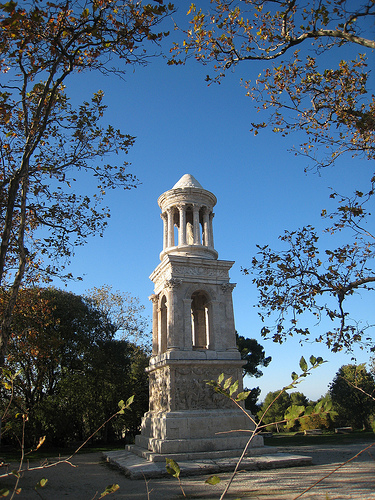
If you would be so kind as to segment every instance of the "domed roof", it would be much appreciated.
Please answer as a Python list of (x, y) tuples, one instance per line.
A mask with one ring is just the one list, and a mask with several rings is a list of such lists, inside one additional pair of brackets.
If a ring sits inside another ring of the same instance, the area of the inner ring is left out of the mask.
[(194, 188), (196, 188), (203, 189), (203, 188), (199, 182), (190, 174), (184, 174), (178, 182), (174, 185), (172, 189)]

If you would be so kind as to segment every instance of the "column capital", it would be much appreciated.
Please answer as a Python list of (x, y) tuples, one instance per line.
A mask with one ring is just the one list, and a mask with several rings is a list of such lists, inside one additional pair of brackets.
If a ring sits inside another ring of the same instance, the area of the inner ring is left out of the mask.
[(183, 281), (182, 279), (172, 278), (168, 280), (166, 280), (165, 284), (165, 288), (170, 289), (176, 288), (180, 286)]
[(149, 300), (153, 302), (153, 303), (157, 303), (159, 298), (160, 297), (156, 294), (153, 294), (149, 296)]
[(185, 202), (184, 202), (180, 202), (175, 205), (179, 210), (183, 210), (185, 208), (190, 204)]

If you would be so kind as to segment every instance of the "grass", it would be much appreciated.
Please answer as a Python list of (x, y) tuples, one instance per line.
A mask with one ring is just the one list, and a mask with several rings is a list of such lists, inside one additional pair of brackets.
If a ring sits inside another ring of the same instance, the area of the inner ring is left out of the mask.
[(327, 432), (321, 435), (307, 435), (292, 433), (285, 433), (273, 434), (273, 437), (268, 438), (264, 438), (264, 444), (268, 446), (276, 446), (280, 447), (285, 446), (298, 446), (311, 445), (330, 444), (341, 445), (365, 441), (371, 441), (375, 440), (375, 436), (374, 432), (358, 431), (347, 434), (338, 434), (331, 432)]

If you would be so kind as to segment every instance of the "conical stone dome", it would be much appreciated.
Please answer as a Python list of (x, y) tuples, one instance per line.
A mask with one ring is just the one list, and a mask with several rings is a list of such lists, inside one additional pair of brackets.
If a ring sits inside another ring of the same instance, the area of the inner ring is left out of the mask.
[(184, 174), (178, 182), (174, 185), (172, 189), (187, 188), (196, 188), (203, 189), (203, 188), (199, 182), (195, 179), (195, 177), (190, 174)]

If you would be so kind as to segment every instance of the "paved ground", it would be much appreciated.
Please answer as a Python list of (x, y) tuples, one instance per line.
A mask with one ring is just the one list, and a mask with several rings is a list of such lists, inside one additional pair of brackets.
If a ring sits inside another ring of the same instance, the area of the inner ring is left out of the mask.
[[(364, 452), (333, 474), (328, 475), (342, 463), (354, 456), (371, 443), (338, 446), (323, 446), (289, 447), (282, 450), (288, 453), (308, 455), (313, 457), (313, 466), (263, 471), (240, 472), (232, 485), (226, 498), (231, 499), (288, 500), (297, 499), (304, 490), (325, 477), (320, 483), (301, 497), (306, 500), (339, 500), (343, 499), (368, 500), (375, 499), (375, 445)], [(178, 500), (184, 497), (176, 479), (171, 477), (159, 479), (143, 480), (129, 480), (124, 474), (102, 462), (101, 453), (77, 455), (72, 461), (74, 466), (64, 463), (51, 468), (25, 472), (20, 481), (21, 493), (15, 498), (26, 499), (66, 500), (64, 499), (87, 500), (97, 499), (109, 484), (119, 484), (120, 490), (106, 498), (138, 500)], [(204, 483), (206, 476), (193, 476), (182, 478), (182, 486), (188, 499), (219, 499), (230, 474), (224, 473), (220, 475), (222, 482), (213, 486)], [(39, 490), (41, 497), (34, 491), (34, 485), (43, 477), (48, 478), (48, 482), (44, 490)], [(10, 487), (13, 480), (0, 478), (1, 489), (6, 483)]]

